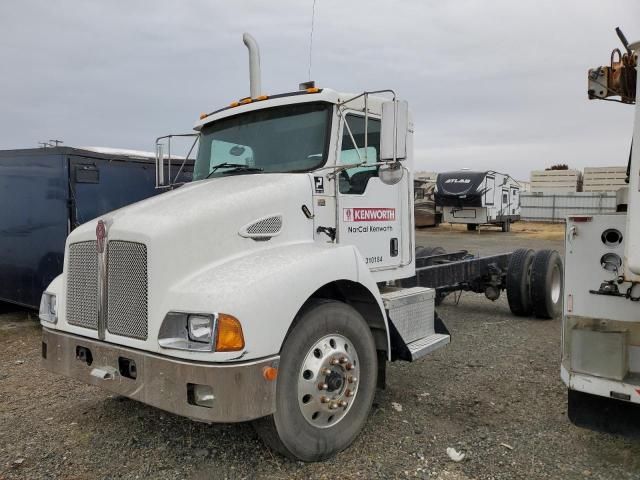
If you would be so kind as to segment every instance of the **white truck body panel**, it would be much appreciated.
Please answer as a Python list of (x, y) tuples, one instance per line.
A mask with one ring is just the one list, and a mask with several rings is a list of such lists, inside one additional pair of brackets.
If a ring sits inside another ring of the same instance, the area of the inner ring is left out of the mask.
[[(629, 178), (628, 193), (628, 197), (629, 211), (640, 209), (640, 149), (636, 147), (640, 145), (640, 109), (636, 103), (635, 107), (634, 126), (632, 145), (636, 146), (632, 151), (631, 165)], [(626, 236), (625, 263), (630, 273), (640, 276), (640, 214), (633, 215), (629, 214), (626, 232)], [(640, 92), (640, 82), (636, 83), (637, 92)], [(640, 98), (637, 93), (636, 98)]]
[[(619, 283), (618, 279), (626, 276), (622, 258), (624, 254), (626, 240), (623, 235), (620, 244), (605, 243), (603, 234), (611, 229), (623, 233), (628, 217), (626, 213), (570, 217), (567, 222), (566, 236), (564, 305), (562, 337), (562, 379), (569, 388), (587, 393), (609, 397), (613, 391), (615, 395), (630, 395), (630, 401), (639, 402), (640, 372), (640, 319), (638, 315), (638, 303), (624, 297), (624, 293), (632, 286), (630, 282)], [(602, 283), (611, 280), (615, 281), (622, 296), (598, 293)], [(613, 255), (617, 255), (621, 264), (617, 271), (612, 266), (608, 270), (603, 267)]]

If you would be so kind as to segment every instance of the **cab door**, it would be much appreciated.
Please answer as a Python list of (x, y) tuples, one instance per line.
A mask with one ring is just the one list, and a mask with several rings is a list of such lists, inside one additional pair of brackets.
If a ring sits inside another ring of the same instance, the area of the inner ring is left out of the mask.
[(337, 161), (338, 165), (350, 165), (360, 163), (366, 159), (366, 165), (343, 169), (337, 175), (338, 189), (338, 243), (356, 245), (368, 267), (374, 272), (394, 269), (402, 264), (406, 254), (409, 228), (413, 226), (408, 214), (413, 199), (408, 199), (409, 192), (408, 183), (410, 175), (405, 174), (400, 182), (394, 185), (383, 184), (378, 176), (379, 166), (375, 165), (380, 159), (380, 119), (368, 117), (367, 140), (365, 149), (365, 120), (363, 114), (349, 113), (343, 116), (340, 150)]

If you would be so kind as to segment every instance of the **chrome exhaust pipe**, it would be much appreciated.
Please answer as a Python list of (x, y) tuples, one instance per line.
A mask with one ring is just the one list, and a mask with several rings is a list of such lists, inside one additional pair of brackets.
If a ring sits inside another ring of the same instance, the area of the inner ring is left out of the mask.
[(250, 94), (251, 98), (258, 98), (261, 94), (261, 80), (260, 61), (259, 48), (255, 39), (248, 33), (243, 33), (243, 43), (247, 46), (249, 53), (249, 63), (250, 85)]

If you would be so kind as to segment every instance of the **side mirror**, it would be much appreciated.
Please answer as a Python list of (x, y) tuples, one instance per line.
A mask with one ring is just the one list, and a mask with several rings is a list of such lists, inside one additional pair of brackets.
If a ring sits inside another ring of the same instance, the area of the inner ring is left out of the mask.
[(381, 120), (380, 153), (380, 160), (399, 160), (406, 159), (407, 155), (408, 115), (408, 101), (393, 100), (382, 103)]
[(393, 163), (380, 166), (378, 173), (379, 177), (383, 184), (390, 185), (394, 185), (398, 183), (402, 180), (404, 171), (404, 169), (399, 162), (395, 162)]

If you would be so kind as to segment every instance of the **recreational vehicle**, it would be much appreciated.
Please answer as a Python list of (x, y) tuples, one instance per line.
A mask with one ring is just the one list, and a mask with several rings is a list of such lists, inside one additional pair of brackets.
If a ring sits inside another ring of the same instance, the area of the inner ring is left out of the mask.
[(479, 225), (496, 225), (501, 226), (504, 233), (510, 231), (510, 224), (520, 219), (519, 183), (509, 175), (492, 171), (474, 171), (462, 170), (438, 174), (435, 194), (436, 206), (443, 208), (443, 222), (467, 224), (467, 230), (476, 230)]

